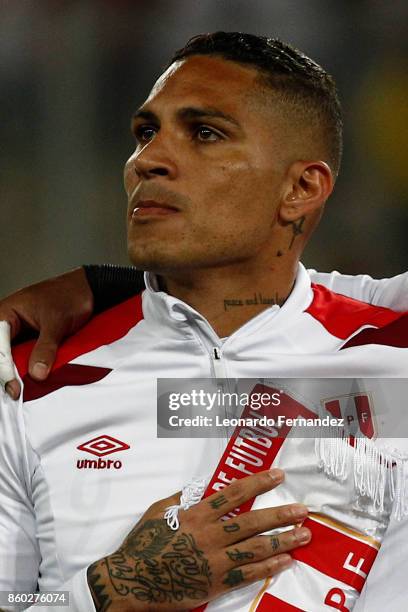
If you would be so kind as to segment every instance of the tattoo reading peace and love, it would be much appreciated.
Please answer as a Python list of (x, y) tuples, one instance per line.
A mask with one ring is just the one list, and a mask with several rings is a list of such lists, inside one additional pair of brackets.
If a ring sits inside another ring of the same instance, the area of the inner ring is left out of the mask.
[(251, 298), (243, 299), (224, 299), (224, 309), (226, 312), (229, 307), (259, 305), (277, 305), (282, 306), (287, 298), (280, 297), (276, 292), (274, 297), (269, 296), (265, 297), (261, 292), (255, 292)]
[(88, 579), (97, 612), (105, 612), (110, 609), (112, 602), (112, 595), (130, 599), (134, 598), (147, 604), (168, 604), (187, 601), (196, 602), (207, 601), (211, 584), (211, 571), (204, 553), (198, 548), (192, 535), (171, 530), (163, 519), (156, 520), (148, 520), (133, 530), (117, 552), (91, 565), (88, 570)]

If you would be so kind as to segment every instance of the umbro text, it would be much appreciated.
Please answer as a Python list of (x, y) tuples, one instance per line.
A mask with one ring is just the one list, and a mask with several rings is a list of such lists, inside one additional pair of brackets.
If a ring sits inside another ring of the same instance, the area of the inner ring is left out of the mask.
[(122, 462), (119, 460), (115, 460), (107, 459), (107, 460), (99, 458), (98, 460), (92, 459), (78, 459), (76, 464), (78, 469), (120, 469), (122, 466)]

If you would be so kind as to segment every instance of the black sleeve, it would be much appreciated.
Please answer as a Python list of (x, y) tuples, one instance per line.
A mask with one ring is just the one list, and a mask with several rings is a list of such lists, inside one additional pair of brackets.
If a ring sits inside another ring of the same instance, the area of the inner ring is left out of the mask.
[(90, 287), (94, 296), (94, 314), (103, 311), (141, 292), (145, 288), (143, 272), (133, 267), (124, 267), (116, 265), (105, 264), (103, 265), (84, 265), (83, 267)]

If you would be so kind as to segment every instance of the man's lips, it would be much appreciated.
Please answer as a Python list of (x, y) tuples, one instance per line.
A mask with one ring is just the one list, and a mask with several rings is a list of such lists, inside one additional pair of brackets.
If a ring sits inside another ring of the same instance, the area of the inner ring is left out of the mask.
[(172, 214), (179, 212), (175, 207), (171, 206), (164, 202), (159, 202), (152, 200), (139, 200), (136, 205), (132, 212), (132, 218), (136, 217), (155, 216), (160, 216)]

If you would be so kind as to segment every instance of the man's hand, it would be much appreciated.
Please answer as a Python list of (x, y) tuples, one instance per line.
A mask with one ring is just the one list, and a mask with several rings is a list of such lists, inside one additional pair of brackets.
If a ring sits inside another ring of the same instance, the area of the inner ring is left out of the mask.
[(93, 295), (88, 284), (85, 272), (81, 267), (55, 278), (35, 284), (23, 289), (0, 301), (0, 320), (9, 324), (0, 326), (0, 383), (6, 386), (6, 390), (13, 399), (17, 399), (20, 393), (20, 386), (15, 376), (15, 371), (11, 356), (9, 335), (13, 339), (21, 332), (28, 328), (39, 331), (39, 336), (29, 360), (29, 373), (35, 380), (42, 380), (46, 378), (55, 360), (58, 346), (63, 338), (73, 333), (83, 326), (93, 313)]
[(307, 528), (295, 528), (276, 535), (259, 535), (269, 530), (300, 523), (307, 517), (307, 508), (300, 503), (248, 512), (224, 521), (220, 518), (255, 496), (269, 491), (282, 482), (284, 476), (281, 470), (274, 469), (239, 480), (205, 499), (187, 511), (179, 511), (180, 526), (177, 531), (171, 531), (163, 517), (166, 506), (178, 503), (179, 494), (153, 504), (123, 542), (117, 551), (94, 563), (88, 569), (88, 581), (97, 612), (179, 612), (192, 609), (227, 592), (273, 575), (289, 566), (293, 560), (287, 552), (310, 541), (311, 533)]

